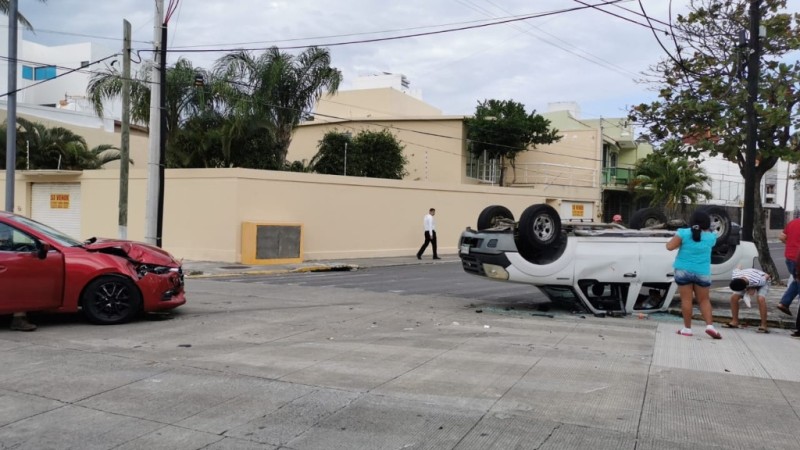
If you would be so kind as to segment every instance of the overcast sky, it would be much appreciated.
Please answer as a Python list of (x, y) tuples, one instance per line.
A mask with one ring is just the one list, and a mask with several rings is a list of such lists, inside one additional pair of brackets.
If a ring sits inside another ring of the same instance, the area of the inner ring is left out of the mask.
[[(331, 46), (332, 65), (344, 73), (344, 82), (340, 89), (347, 89), (353, 77), (383, 72), (402, 73), (410, 80), (412, 89), (421, 89), (424, 100), (448, 114), (472, 114), (479, 99), (512, 99), (544, 113), (549, 102), (573, 101), (579, 103), (584, 118), (623, 117), (629, 106), (654, 99), (652, 88), (638, 82), (641, 72), (664, 55), (650, 29), (593, 9), (566, 11), (584, 6), (579, 1), (563, 0), (297, 0), (275, 1), (241, 0), (180, 0), (169, 22), (169, 48), (211, 49), (283, 47), (352, 41), (421, 33), (481, 24), (493, 19), (553, 13), (527, 20), (460, 31), (379, 42)], [(121, 51), (122, 19), (131, 21), (136, 49), (152, 48), (155, 1), (139, 0), (90, 1), (86, 0), (49, 0), (45, 5), (33, 0), (20, 0), (20, 10), (36, 28), (36, 34), (25, 32), (24, 39), (52, 46), (90, 41)], [(649, 17), (668, 23), (670, 2), (673, 15), (684, 11), (688, 0), (641, 0)], [(603, 9), (641, 23), (646, 20), (629, 11), (641, 12), (638, 1), (623, 1)], [(211, 68), (224, 51), (183, 54), (197, 66)], [(580, 0), (593, 5), (610, 0)], [(796, 12), (800, 0), (789, 0)], [(179, 56), (171, 53), (170, 64)]]

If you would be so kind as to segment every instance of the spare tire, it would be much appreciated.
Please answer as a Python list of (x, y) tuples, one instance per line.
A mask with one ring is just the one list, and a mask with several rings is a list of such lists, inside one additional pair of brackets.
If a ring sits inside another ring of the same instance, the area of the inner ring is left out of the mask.
[(561, 220), (557, 211), (549, 205), (543, 204), (535, 204), (525, 209), (519, 221), (518, 232), (520, 239), (527, 245), (533, 248), (540, 249), (547, 248), (558, 242), (561, 231)]
[(493, 205), (485, 208), (483, 210), (480, 214), (477, 221), (477, 230), (482, 230), (495, 227), (497, 224), (499, 219), (509, 219), (513, 221), (514, 219), (513, 215), (509, 209), (499, 205)]
[(637, 229), (647, 228), (666, 223), (667, 219), (666, 215), (659, 209), (650, 207), (651, 208), (643, 208), (636, 211), (631, 217), (629, 224), (630, 228)]
[(710, 230), (714, 232), (717, 236), (716, 246), (726, 245), (732, 228), (730, 219), (724, 207), (712, 205), (706, 205), (698, 208), (697, 210), (707, 213), (710, 217)]

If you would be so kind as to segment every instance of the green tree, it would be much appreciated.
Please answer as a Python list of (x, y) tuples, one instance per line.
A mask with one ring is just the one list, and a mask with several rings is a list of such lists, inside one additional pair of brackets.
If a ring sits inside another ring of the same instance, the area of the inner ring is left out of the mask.
[[(87, 95), (98, 117), (104, 117), (104, 101), (116, 99), (121, 96), (122, 88), (122, 75), (115, 67), (111, 66), (93, 74), (89, 81), (87, 88)], [(143, 68), (135, 73), (130, 81), (131, 121), (138, 124), (144, 125), (148, 124), (150, 109), (150, 70)]]
[(335, 93), (338, 89), (342, 76), (340, 71), (330, 66), (331, 60), (328, 49), (311, 47), (297, 56), (281, 52), (276, 46), (257, 56), (248, 51), (237, 51), (223, 56), (216, 62), (215, 71), (220, 78), (226, 80), (227, 91), (223, 94), (236, 118), (232, 130), (242, 130), (258, 128), (271, 135), (274, 145), (275, 158), (280, 168), (284, 166), (293, 131), (300, 121), (313, 107), (324, 92)]
[(687, 205), (696, 203), (700, 200), (713, 198), (711, 192), (706, 188), (710, 182), (710, 178), (704, 170), (695, 162), (687, 159), (669, 155), (663, 152), (655, 151), (636, 163), (633, 184), (639, 197), (646, 196), (651, 198), (651, 206), (662, 206), (669, 212), (668, 216), (673, 217), (679, 212), (685, 214)]
[[(630, 116), (646, 127), (652, 139), (660, 142), (666, 151), (693, 159), (705, 152), (712, 156), (719, 154), (738, 165), (743, 175), (747, 162), (745, 156), (747, 137), (745, 107), (748, 97), (742, 75), (747, 49), (736, 46), (740, 32), (748, 28), (749, 18), (748, 9), (750, 2), (745, 0), (692, 0), (688, 14), (677, 17), (673, 24), (673, 36), (676, 47), (671, 57), (665, 57), (647, 73), (658, 92), (658, 100), (648, 104), (640, 104), (632, 109)], [(793, 135), (800, 124), (798, 109), (800, 102), (800, 63), (790, 55), (800, 49), (800, 29), (797, 15), (785, 14), (786, 0), (764, 0), (762, 6), (762, 24), (768, 32), (762, 39), (761, 74), (758, 84), (757, 121), (758, 128), (757, 143), (758, 153), (755, 170), (756, 186), (760, 186), (763, 175), (781, 158), (796, 162), (800, 156), (800, 149)], [(755, 190), (753, 235), (762, 268), (775, 279), (780, 279), (767, 245), (760, 189)]]
[[(101, 144), (90, 149), (89, 152), (95, 156), (95, 167), (85, 167), (88, 169), (98, 169), (109, 162), (121, 160), (121, 152), (119, 148), (113, 145), (107, 144)], [(134, 160), (129, 159), (129, 164), (134, 166)]]
[(352, 175), (356, 173), (353, 164), (354, 160), (352, 156), (355, 150), (352, 137), (350, 133), (345, 133), (334, 130), (326, 133), (319, 142), (318, 147), (318, 151), (311, 161), (309, 165), (313, 172), (324, 174), (339, 175), (345, 175), (345, 151), (347, 150), (348, 161), (351, 167), (347, 167), (347, 174)]
[(402, 179), (406, 174), (405, 167), (407, 160), (403, 153), (404, 146), (387, 130), (378, 131), (363, 130), (353, 137), (348, 133), (342, 133), (334, 129), (324, 135), (318, 146), (318, 152), (311, 161), (309, 165), (311, 171), (326, 174), (343, 175), (346, 167), (346, 174), (352, 176), (359, 176), (375, 178)]
[(505, 162), (507, 161), (514, 172), (516, 156), (521, 152), (536, 148), (537, 145), (548, 144), (559, 141), (561, 137), (556, 129), (550, 129), (550, 121), (535, 112), (527, 113), (523, 104), (510, 100), (496, 100), (492, 99), (479, 102), (474, 116), (465, 120), (467, 131), (467, 137), (470, 142), (469, 150), (475, 157), (479, 157), (485, 152), (490, 159), (500, 159), (501, 174), (499, 183), (502, 187), (505, 183)]
[(405, 167), (407, 160), (403, 153), (404, 146), (389, 131), (384, 129), (378, 132), (366, 130), (359, 133), (354, 140), (354, 145), (356, 149), (356, 155), (361, 175), (373, 178), (401, 179), (407, 174)]
[(19, 148), (27, 148), (26, 155), (30, 155), (30, 161), (25, 162), (30, 164), (30, 169), (43, 170), (61, 169), (66, 170), (80, 170), (85, 168), (81, 165), (94, 157), (89, 153), (85, 138), (64, 127), (48, 127), (40, 123), (29, 121), (23, 118), (17, 118), (19, 142), (24, 143), (25, 147)]
[[(61, 127), (48, 127), (40, 123), (30, 121), (23, 118), (18, 118), (17, 148), (24, 149), (17, 161), (17, 169), (46, 170), (60, 169), (65, 170), (76, 170), (99, 169), (106, 163), (120, 159), (119, 149), (111, 145), (100, 145), (90, 150), (87, 146), (85, 139), (68, 129)], [(0, 139), (5, 144), (7, 133), (7, 123), (0, 127)], [(5, 145), (0, 151), (3, 158), (0, 167), (4, 169)]]

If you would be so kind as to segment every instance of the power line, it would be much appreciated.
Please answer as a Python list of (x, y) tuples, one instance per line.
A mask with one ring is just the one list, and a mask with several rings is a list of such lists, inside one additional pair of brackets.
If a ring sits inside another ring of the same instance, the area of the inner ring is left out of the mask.
[[(35, 31), (39, 33), (60, 35), (69, 36), (80, 37), (103, 40), (116, 41), (122, 41), (122, 39), (105, 36), (94, 35), (79, 33), (56, 30), (45, 29), (41, 29), (37, 28)], [(134, 42), (144, 44), (152, 44), (152, 41), (147, 41), (135, 40), (131, 42)], [(0, 25), (0, 28), (8, 29), (8, 25)]]
[[(531, 28), (536, 31), (547, 35), (556, 40), (561, 42), (567, 46), (574, 48), (586, 54), (582, 55), (546, 38), (537, 35), (528, 30), (512, 25), (514, 27), (521, 32), (528, 34), (545, 43), (592, 63), (619, 73), (628, 76), (632, 75), (637, 76), (637, 74), (591, 54), (567, 42), (560, 38), (537, 27), (530, 23), (525, 23)], [(456, 0), (460, 3), (465, 4), (482, 13), (493, 16), (492, 12), (473, 3), (468, 0)], [(503, 12), (510, 13), (508, 10), (490, 0), (484, 0), (488, 3), (494, 6)]]
[[(0, 94), (0, 98), (8, 96), (13, 93), (16, 93), (33, 87), (53, 80), (81, 70), (82, 68), (75, 68), (67, 71), (63, 73), (56, 75), (55, 77), (40, 81), (27, 86), (22, 87), (15, 90)], [(95, 61), (90, 62), (84, 67), (88, 67), (102, 62), (109, 59), (120, 55), (118, 52), (109, 56), (100, 59)]]
[[(595, 7), (595, 5), (589, 5), (587, 6), (575, 7), (511, 18), (473, 25), (469, 25), (441, 30), (426, 32), (406, 34), (395, 36), (367, 39), (348, 41), (344, 41), (320, 44), (315, 44), (280, 47), (280, 50), (291, 50), (304, 49), (312, 47), (331, 47), (388, 41), (406, 39), (416, 37), (435, 35), (488, 27), (509, 23), (550, 16), (587, 9)], [(210, 49), (167, 49), (166, 52), (195, 53), (204, 53), (223, 52), (267, 50), (268, 48), (261, 47), (257, 48), (232, 48)], [(619, 2), (624, 0), (612, 0), (613, 3), (603, 3), (606, 4), (611, 4)], [(152, 49), (142, 49), (141, 51), (155, 51)]]

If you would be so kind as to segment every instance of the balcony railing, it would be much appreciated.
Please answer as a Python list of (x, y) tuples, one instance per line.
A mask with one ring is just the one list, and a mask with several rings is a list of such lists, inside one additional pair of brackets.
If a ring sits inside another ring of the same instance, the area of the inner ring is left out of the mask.
[(602, 170), (602, 185), (628, 186), (634, 175), (634, 170), (630, 168), (612, 167), (607, 167)]

